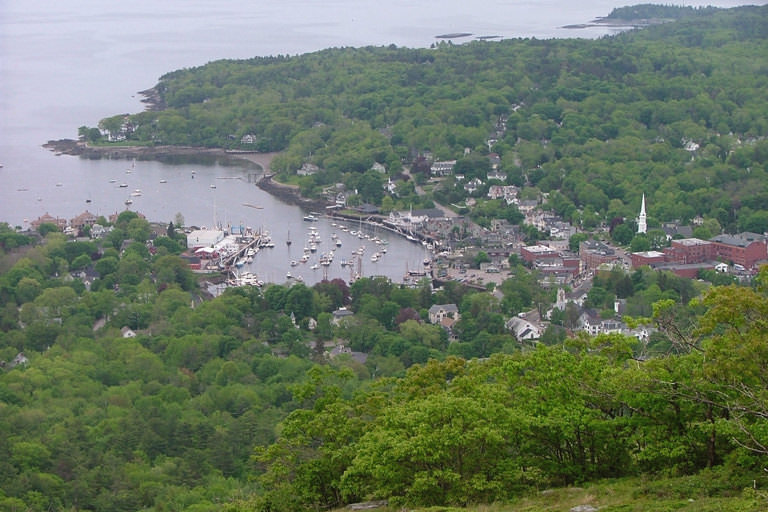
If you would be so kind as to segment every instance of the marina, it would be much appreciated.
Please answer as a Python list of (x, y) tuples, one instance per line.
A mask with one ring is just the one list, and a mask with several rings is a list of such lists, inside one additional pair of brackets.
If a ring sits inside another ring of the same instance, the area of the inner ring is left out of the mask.
[[(286, 230), (285, 244), (276, 243), (271, 232), (265, 229), (254, 230), (250, 228), (202, 229), (187, 234), (189, 251), (185, 256), (195, 270), (203, 272), (222, 272), (227, 274), (227, 286), (261, 286), (265, 283), (293, 283), (302, 282), (310, 285), (323, 280), (342, 279), (350, 284), (362, 277), (384, 276), (396, 283), (415, 284), (419, 279), (431, 277), (423, 244), (409, 241), (405, 236), (374, 222), (357, 220), (357, 229), (348, 231), (342, 219), (316, 215), (312, 225), (304, 225), (297, 230), (306, 241), (303, 247), (296, 247), (289, 243), (291, 230)], [(407, 258), (387, 258), (389, 245), (397, 248), (396, 254), (408, 254)]]

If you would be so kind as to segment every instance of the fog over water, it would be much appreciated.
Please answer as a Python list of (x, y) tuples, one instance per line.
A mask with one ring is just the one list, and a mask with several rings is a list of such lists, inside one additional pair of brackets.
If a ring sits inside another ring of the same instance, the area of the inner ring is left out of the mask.
[[(600, 37), (616, 30), (605, 26), (565, 30), (564, 25), (585, 23), (629, 3), (625, 1), (593, 0), (582, 2), (559, 0), (466, 2), (453, 0), (421, 1), (328, 0), (324, 2), (297, 0), (247, 2), (184, 0), (155, 1), (139, 0), (123, 4), (102, 1), (0, 0), (0, 165), (0, 220), (21, 226), (44, 213), (70, 218), (86, 210), (106, 215), (125, 208), (126, 191), (115, 184), (126, 180), (129, 190), (143, 190), (132, 206), (152, 220), (169, 221), (180, 211), (188, 224), (211, 225), (215, 216), (235, 224), (246, 223), (284, 233), (291, 224), (300, 232), (302, 211), (280, 202), (241, 180), (220, 180), (216, 178), (243, 176), (244, 170), (230, 167), (138, 162), (136, 171), (126, 176), (127, 161), (91, 160), (55, 155), (40, 146), (49, 139), (76, 138), (78, 125), (95, 126), (101, 118), (120, 113), (137, 112), (144, 109), (137, 92), (152, 87), (163, 73), (224, 58), (236, 59), (279, 54), (294, 55), (330, 47), (380, 45), (428, 47), (439, 34), (470, 33), (474, 36), (453, 41), (458, 43), (482, 36), (554, 38), (571, 37)], [(688, 5), (737, 6), (745, 1), (684, 2)], [(415, 246), (407, 256), (417, 262), (423, 250)], [(262, 210), (242, 207), (242, 203), (259, 204)], [(194, 182), (190, 177), (192, 169), (197, 173)]]

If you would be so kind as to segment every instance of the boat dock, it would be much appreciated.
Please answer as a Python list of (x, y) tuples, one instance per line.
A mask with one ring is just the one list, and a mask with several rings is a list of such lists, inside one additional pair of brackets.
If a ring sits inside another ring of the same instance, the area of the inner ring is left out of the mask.
[(200, 258), (199, 271), (216, 271), (229, 272), (234, 268), (240, 267), (257, 253), (260, 248), (265, 246), (271, 242), (269, 235), (264, 233), (256, 232), (252, 233), (226, 236), (211, 246), (199, 247), (193, 251), (194, 255)]

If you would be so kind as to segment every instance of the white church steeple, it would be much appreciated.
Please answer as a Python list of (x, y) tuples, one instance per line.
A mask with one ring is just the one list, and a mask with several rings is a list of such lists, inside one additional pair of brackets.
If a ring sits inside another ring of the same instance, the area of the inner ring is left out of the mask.
[(637, 220), (638, 226), (637, 233), (641, 233), (645, 234), (647, 231), (646, 205), (645, 202), (645, 196), (643, 193), (642, 199), (640, 213)]

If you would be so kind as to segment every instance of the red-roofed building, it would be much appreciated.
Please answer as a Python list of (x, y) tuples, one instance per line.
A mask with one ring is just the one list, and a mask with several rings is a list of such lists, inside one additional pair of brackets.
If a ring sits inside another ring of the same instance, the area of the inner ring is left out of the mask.
[(57, 226), (59, 230), (64, 230), (67, 226), (67, 220), (63, 218), (53, 217), (47, 212), (36, 220), (31, 221), (30, 225), (34, 230), (38, 230), (41, 224), (52, 224)]
[(86, 210), (86, 211), (82, 213), (74, 218), (70, 220), (70, 226), (74, 229), (80, 231), (86, 226), (90, 227), (94, 225), (97, 221), (98, 217), (94, 214)]

